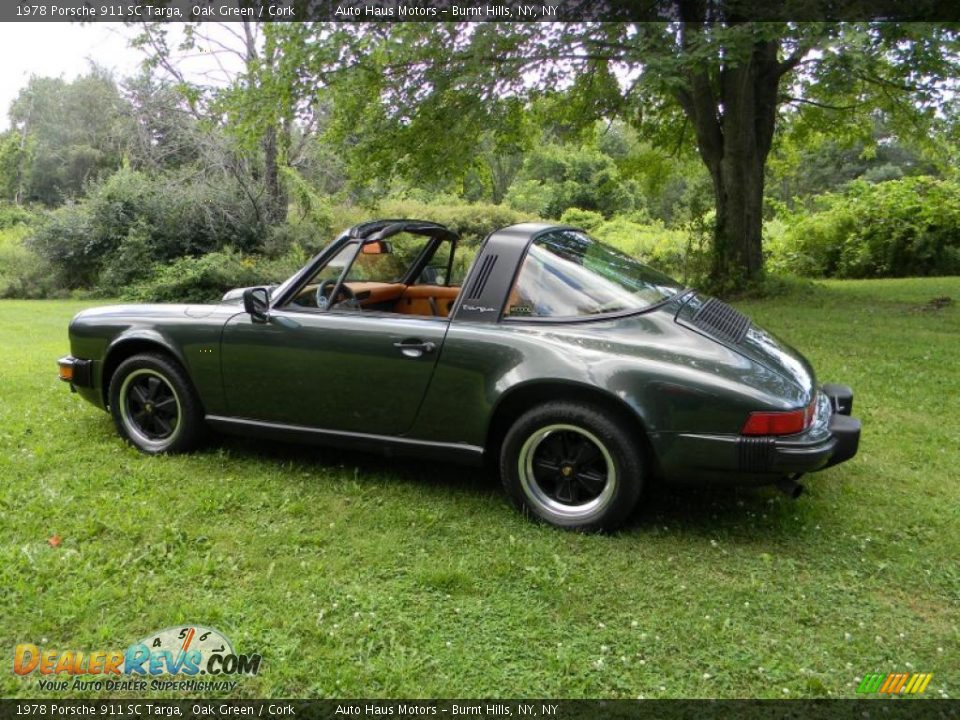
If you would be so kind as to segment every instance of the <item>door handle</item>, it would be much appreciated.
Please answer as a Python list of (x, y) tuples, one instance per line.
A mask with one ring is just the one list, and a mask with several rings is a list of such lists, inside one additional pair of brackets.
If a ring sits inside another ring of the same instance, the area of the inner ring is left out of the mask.
[(432, 353), (436, 348), (435, 343), (428, 341), (424, 342), (414, 339), (397, 342), (393, 344), (395, 348), (399, 349), (402, 355), (409, 358), (418, 358), (425, 354)]

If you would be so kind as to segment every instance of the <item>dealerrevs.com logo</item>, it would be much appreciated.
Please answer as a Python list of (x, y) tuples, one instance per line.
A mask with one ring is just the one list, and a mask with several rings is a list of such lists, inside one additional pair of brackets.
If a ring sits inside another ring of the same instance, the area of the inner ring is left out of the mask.
[(147, 636), (123, 650), (115, 649), (90, 651), (53, 649), (29, 643), (20, 643), (15, 647), (13, 669), (15, 674), (26, 677), (37, 677), (39, 690), (65, 691), (70, 690), (109, 691), (180, 690), (195, 692), (201, 691), (232, 690), (239, 684), (233, 677), (254, 676), (259, 673), (262, 658), (261, 654), (237, 654), (228, 638), (216, 630), (200, 626), (181, 626), (168, 628)]

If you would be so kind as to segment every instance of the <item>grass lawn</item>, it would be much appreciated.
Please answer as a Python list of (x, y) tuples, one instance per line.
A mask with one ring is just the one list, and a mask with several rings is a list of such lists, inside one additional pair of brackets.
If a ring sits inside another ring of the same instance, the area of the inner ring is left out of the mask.
[[(240, 681), (237, 696), (448, 697), (851, 697), (864, 672), (933, 672), (926, 696), (956, 695), (960, 685), (960, 306), (960, 278), (935, 279), (824, 283), (782, 298), (740, 304), (755, 320), (806, 352), (823, 379), (852, 384), (864, 432), (859, 456), (847, 464), (807, 478), (808, 494), (794, 502), (772, 490), (656, 492), (627, 529), (613, 536), (582, 536), (535, 525), (510, 510), (495, 480), (483, 472), (332, 451), (224, 440), (193, 456), (147, 458), (119, 441), (109, 417), (71, 394), (55, 377), (55, 358), (67, 352), (66, 322), (88, 302), (0, 301), (0, 589), (1, 696), (41, 696), (35, 674), (24, 680), (10, 672), (14, 644), (24, 641), (61, 649), (121, 649), (154, 630), (187, 622), (215, 627), (231, 638), (239, 652), (264, 654), (260, 676)], [(926, 310), (929, 299), (952, 296), (953, 306)]]

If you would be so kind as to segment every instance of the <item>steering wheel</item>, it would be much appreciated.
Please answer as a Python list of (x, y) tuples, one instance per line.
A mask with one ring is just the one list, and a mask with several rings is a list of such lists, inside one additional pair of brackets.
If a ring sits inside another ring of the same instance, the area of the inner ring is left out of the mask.
[(341, 285), (338, 296), (345, 298), (338, 302), (332, 302), (328, 296), (333, 290), (337, 281), (336, 279), (328, 279), (321, 282), (316, 291), (316, 304), (319, 309), (325, 310), (329, 307), (336, 308), (341, 308), (353, 310), (360, 310), (360, 305), (353, 291), (345, 284)]

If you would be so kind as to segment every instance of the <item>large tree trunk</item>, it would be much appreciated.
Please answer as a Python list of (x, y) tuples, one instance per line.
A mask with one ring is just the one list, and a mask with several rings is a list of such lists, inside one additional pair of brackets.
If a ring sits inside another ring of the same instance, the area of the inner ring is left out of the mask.
[(266, 213), (268, 223), (275, 224), (285, 219), (286, 213), (286, 199), (282, 187), (279, 173), (277, 132), (275, 127), (269, 127), (265, 132), (262, 143), (264, 154), (264, 182), (267, 196), (266, 200), (267, 204)]
[[(726, 62), (712, 70), (703, 67), (689, 74), (686, 86), (677, 91), (679, 101), (696, 131), (698, 150), (713, 180), (716, 213), (711, 274), (713, 285), (736, 291), (761, 275), (763, 268), (762, 245), (762, 215), (764, 191), (764, 171), (774, 132), (779, 84), (785, 66), (777, 60), (778, 43), (757, 39), (747, 53), (728, 53)], [(684, 43), (691, 42), (685, 27)], [(694, 23), (694, 32), (703, 25)]]

